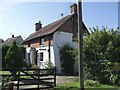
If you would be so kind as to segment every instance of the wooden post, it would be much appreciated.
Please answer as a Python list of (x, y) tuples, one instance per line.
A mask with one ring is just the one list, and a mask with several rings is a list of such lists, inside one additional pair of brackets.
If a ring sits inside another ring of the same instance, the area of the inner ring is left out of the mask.
[(78, 57), (79, 61), (78, 59), (79, 65), (79, 74), (80, 86), (81, 90), (84, 90), (84, 83), (83, 70), (83, 31), (82, 18), (82, 7), (81, 0), (78, 0), (78, 12), (77, 10), (78, 16)]
[(38, 70), (38, 90), (39, 90), (39, 84), (40, 74), (40, 70)]
[(54, 69), (54, 84), (56, 87), (56, 66)]
[(20, 69), (18, 69), (18, 79), (17, 77), (18, 82), (17, 86), (17, 90), (19, 90), (19, 86), (20, 74)]

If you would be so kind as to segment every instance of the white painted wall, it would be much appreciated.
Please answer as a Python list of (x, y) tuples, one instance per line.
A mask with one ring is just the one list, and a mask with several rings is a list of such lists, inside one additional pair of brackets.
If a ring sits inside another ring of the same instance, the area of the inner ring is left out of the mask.
[[(43, 61), (38, 60), (38, 66), (41, 66), (39, 67), (44, 68), (44, 65), (47, 61), (48, 63), (49, 57), (49, 52), (48, 51), (49, 47), (47, 47), (49, 46), (45, 47), (41, 46), (43, 47), (39, 47), (35, 49), (38, 50), (38, 54), (39, 53), (43, 52)], [(51, 61), (55, 67), (55, 65), (54, 53), (53, 46), (50, 47), (51, 53)], [(47, 49), (45, 50), (39, 50), (41, 49)]]
[(25, 59), (26, 63), (29, 63), (28, 57), (28, 53), (30, 53), (30, 47), (28, 47), (27, 49), (26, 47)]
[[(35, 49), (38, 51), (38, 54), (42, 52), (43, 52), (43, 61), (38, 60), (40, 59), (37, 60), (38, 66), (41, 66), (39, 67), (44, 68), (44, 64), (49, 60), (49, 56), (47, 55), (49, 55), (48, 51), (49, 47), (40, 46)], [(55, 67), (55, 65), (54, 53), (53, 46), (50, 47), (51, 53), (51, 61)], [(25, 58), (27, 63), (29, 63), (28, 58), (28, 53), (30, 53), (30, 47), (28, 48), (26, 48), (26, 56), (25, 54), (26, 57)], [(45, 50), (39, 50), (41, 49), (47, 49)]]
[[(53, 46), (50, 47), (51, 49), (50, 48), (51, 52), (51, 62), (52, 62), (55, 67), (56, 65), (57, 71), (57, 73), (62, 73), (61, 71), (62, 67), (61, 69), (60, 55), (60, 48), (64, 46), (66, 44), (68, 44), (72, 46), (73, 47), (77, 47), (77, 45), (73, 42), (72, 41), (73, 34), (72, 33), (60, 32), (58, 31), (54, 33), (53, 38)], [(44, 54), (43, 58), (44, 58), (42, 62), (39, 60), (38, 61), (38, 66), (42, 66), (40, 65), (43, 64), (47, 61), (49, 60), (48, 55), (48, 51), (49, 47), (40, 46), (35, 49), (38, 50), (38, 53), (43, 52)], [(27, 51), (26, 55), (26, 59), (28, 59), (27, 54), (28, 53), (30, 53), (30, 48), (26, 48), (26, 53)], [(78, 66), (76, 62), (75, 67), (75, 72), (79, 70), (77, 70), (78, 68)], [(39, 50), (41, 49), (47, 49), (45, 50)]]
[(68, 44), (72, 46), (73, 48), (75, 45), (72, 41), (73, 34), (71, 33), (61, 32), (57, 31), (59, 32), (56, 32), (53, 36), (54, 45), (53, 45), (55, 56), (55, 64), (57, 69), (57, 73), (62, 73), (61, 71), (62, 67), (61, 69), (60, 55), (60, 48), (64, 46), (66, 44)]

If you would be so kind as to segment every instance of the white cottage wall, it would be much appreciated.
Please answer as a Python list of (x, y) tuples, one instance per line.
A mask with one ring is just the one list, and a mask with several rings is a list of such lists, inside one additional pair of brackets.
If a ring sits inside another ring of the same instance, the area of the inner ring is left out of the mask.
[[(68, 44), (72, 46), (73, 47), (77, 47), (77, 46), (72, 40), (73, 34), (71, 33), (57, 31), (57, 33), (56, 31), (53, 35), (53, 46), (50, 46), (51, 54), (51, 62), (52, 62), (55, 67), (56, 65), (57, 71), (58, 74), (62, 73), (61, 70), (62, 70), (61, 66), (60, 55), (60, 49), (66, 44)], [(38, 66), (41, 66), (42, 63), (42, 69), (44, 67), (44, 63), (46, 63), (49, 59), (48, 55), (48, 51), (49, 47), (47, 46), (48, 47), (42, 46), (37, 47), (36, 49), (38, 52), (38, 54), (42, 52), (43, 52), (43, 61), (40, 61), (38, 58), (37, 62)], [(25, 56), (27, 63), (29, 62), (28, 59), (28, 53), (30, 53), (30, 47), (28, 48), (26, 48), (26, 58)], [(75, 66), (75, 70), (73, 71), (77, 72), (78, 70), (78, 66), (76, 62)]]
[(61, 32), (57, 31), (59, 32), (56, 32), (53, 36), (54, 45), (53, 45), (55, 57), (55, 64), (57, 69), (57, 73), (62, 73), (61, 70), (62, 70), (61, 66), (60, 55), (60, 48), (64, 46), (66, 44), (68, 44), (72, 46), (72, 48), (74, 44), (73, 44), (72, 40), (73, 34), (71, 33)]
[[(49, 47), (47, 46), (48, 47), (41, 46), (43, 47), (39, 47), (35, 49), (38, 50), (38, 54), (41, 53), (43, 53), (43, 61), (38, 60), (40, 59), (37, 60), (38, 64), (38, 66), (41, 66), (39, 67), (44, 68), (44, 65), (47, 61), (48, 63), (49, 58), (48, 55), (49, 55), (48, 51)], [(53, 46), (50, 47), (51, 55), (51, 59), (50, 60), (55, 67), (55, 65), (54, 53)]]
[(31, 62), (27, 59), (30, 59), (28, 57), (28, 53), (30, 53), (30, 49), (31, 49), (29, 46), (27, 49), (26, 47), (25, 59), (26, 63), (27, 63)]
[[(43, 61), (39, 61), (41, 60), (37, 59), (37, 65), (41, 67), (42, 68), (44, 68), (44, 65), (47, 61), (48, 63), (49, 58), (48, 55), (49, 55), (48, 51), (49, 47), (47, 46), (48, 47), (40, 46), (35, 49), (39, 52), (36, 54), (43, 53)], [(50, 46), (51, 54), (51, 61), (55, 67), (55, 62), (54, 53), (53, 46)], [(27, 48), (26, 49), (26, 53), (25, 57), (26, 63), (30, 63), (29, 62), (28, 58), (29, 60), (28, 56), (28, 53), (30, 53), (30, 49), (32, 48), (29, 47)]]

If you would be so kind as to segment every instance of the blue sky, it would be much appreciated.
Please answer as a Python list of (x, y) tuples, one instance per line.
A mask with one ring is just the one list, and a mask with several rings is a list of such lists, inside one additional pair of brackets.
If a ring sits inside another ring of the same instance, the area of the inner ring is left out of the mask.
[[(69, 14), (70, 14), (70, 5), (74, 3), (72, 2), (10, 2), (4, 3), (6, 2), (1, 2), (0, 5), (0, 38), (3, 38), (5, 41), (8, 37), (9, 39), (12, 35), (13, 34), (16, 36), (21, 35), (23, 38), (24, 39), (28, 37), (29, 35), (35, 31), (35, 23), (39, 21), (41, 21), (43, 25), (44, 26), (52, 22), (61, 18), (62, 18), (60, 15), (62, 12), (64, 15), (65, 16)], [(104, 26), (110, 28), (116, 29), (118, 26), (118, 2), (83, 2), (82, 5), (82, 12), (83, 20), (87, 28), (91, 27), (96, 27), (96, 26), (100, 27)]]

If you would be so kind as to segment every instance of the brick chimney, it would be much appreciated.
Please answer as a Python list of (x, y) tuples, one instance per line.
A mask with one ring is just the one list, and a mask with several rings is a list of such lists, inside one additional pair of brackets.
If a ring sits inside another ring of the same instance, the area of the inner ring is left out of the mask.
[(77, 3), (76, 5), (75, 3), (71, 5), (70, 8), (70, 14), (77, 12)]
[(37, 31), (42, 28), (42, 25), (40, 20), (38, 24), (37, 22), (35, 25), (35, 31)]

